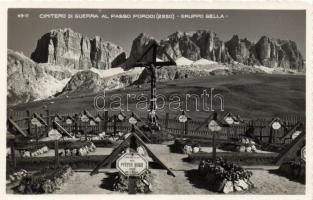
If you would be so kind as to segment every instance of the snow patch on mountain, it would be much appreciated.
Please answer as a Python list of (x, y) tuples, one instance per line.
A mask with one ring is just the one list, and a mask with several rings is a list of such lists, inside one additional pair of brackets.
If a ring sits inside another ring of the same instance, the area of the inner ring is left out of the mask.
[(263, 66), (254, 65), (254, 67), (263, 71), (269, 74), (272, 74), (273, 73), (275, 69), (273, 68), (271, 68)]
[(202, 58), (192, 63), (192, 65), (208, 65), (217, 64), (217, 62), (216, 62)]
[(38, 80), (36, 83), (36, 85), (32, 85), (32, 89), (34, 93), (34, 96), (38, 96), (39, 97), (34, 100), (36, 101), (40, 100), (45, 99), (54, 95), (57, 93), (62, 91), (64, 87), (70, 79), (71, 78), (67, 78), (62, 80), (58, 80), (53, 77), (49, 75), (48, 74), (45, 78), (39, 79)]
[(126, 74), (140, 74), (144, 68), (145, 67), (137, 67), (127, 71), (123, 71), (125, 70), (121, 67), (118, 67), (109, 69), (105, 70), (102, 70), (94, 68), (92, 68), (89, 70), (99, 75), (101, 79), (102, 78), (106, 78), (119, 75)]
[(188, 65), (188, 66), (192, 64), (194, 61), (191, 60), (184, 57), (181, 57), (175, 60), (175, 61), (177, 65), (177, 66), (181, 66)]
[(113, 68), (105, 70), (104, 70), (93, 68), (89, 69), (93, 72), (96, 73), (102, 78), (103, 78), (119, 74), (124, 72), (123, 68), (119, 67), (115, 67), (117, 68)]

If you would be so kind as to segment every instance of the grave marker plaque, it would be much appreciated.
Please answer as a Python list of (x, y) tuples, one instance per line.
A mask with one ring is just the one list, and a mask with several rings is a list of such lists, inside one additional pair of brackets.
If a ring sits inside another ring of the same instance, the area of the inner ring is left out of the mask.
[(118, 160), (117, 158), (116, 165), (117, 168), (123, 175), (128, 176), (139, 176), (148, 169), (148, 164), (147, 160), (137, 153), (124, 153)]
[(272, 128), (275, 130), (277, 130), (281, 128), (281, 124), (277, 121), (276, 121), (272, 123)]
[(179, 119), (179, 122), (183, 123), (187, 122), (188, 118), (187, 119), (186, 115), (180, 115), (178, 119)]
[(35, 116), (33, 119), (32, 117), (31, 124), (32, 124), (38, 127), (41, 127), (42, 125), (42, 124)]
[(137, 119), (133, 117), (130, 117), (129, 119), (129, 123), (133, 125), (135, 125), (137, 123)]
[(234, 121), (233, 117), (229, 116), (225, 118), (225, 122), (230, 125), (231, 125), (235, 122)]

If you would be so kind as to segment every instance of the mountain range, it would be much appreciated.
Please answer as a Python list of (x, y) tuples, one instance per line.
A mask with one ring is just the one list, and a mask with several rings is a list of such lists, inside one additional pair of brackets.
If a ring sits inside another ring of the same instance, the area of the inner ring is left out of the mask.
[[(98, 92), (104, 89), (112, 89), (124, 87), (133, 84), (141, 84), (149, 81), (149, 71), (142, 68), (138, 68), (125, 71), (126, 67), (137, 61), (155, 39), (143, 33), (139, 34), (134, 40), (128, 58), (122, 47), (105, 40), (98, 36), (90, 38), (67, 28), (50, 31), (39, 38), (35, 49), (29, 58), (21, 53), (8, 49), (8, 79), (8, 105), (14, 105), (30, 101), (52, 97), (58, 95), (79, 95)], [(158, 60), (167, 60), (163, 52), (171, 56), (176, 62), (178, 66), (170, 66), (158, 71), (157, 76), (159, 80), (169, 80), (202, 76), (221, 75), (244, 73), (305, 73), (305, 62), (295, 42), (288, 40), (273, 39), (266, 36), (261, 37), (256, 43), (235, 35), (229, 41), (222, 41), (215, 32), (204, 30), (190, 32), (175, 32), (157, 43), (160, 45), (157, 55)], [(148, 54), (142, 59), (151, 61), (152, 54)]]

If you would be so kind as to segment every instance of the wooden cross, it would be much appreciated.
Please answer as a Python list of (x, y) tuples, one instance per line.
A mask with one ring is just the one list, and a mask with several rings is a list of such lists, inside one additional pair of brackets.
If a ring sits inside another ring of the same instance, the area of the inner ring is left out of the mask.
[[(137, 59), (135, 63), (130, 65), (131, 66), (127, 66), (128, 68), (131, 67), (131, 68), (136, 67), (144, 67), (148, 70), (150, 71), (151, 84), (150, 91), (150, 104), (149, 109), (150, 107), (150, 112), (154, 112), (155, 114), (156, 108), (156, 69), (159, 69), (165, 66), (169, 66), (176, 65), (176, 63), (162, 48), (158, 51), (161, 52), (167, 57), (168, 61), (157, 61), (157, 51), (160, 46), (156, 41), (153, 41), (152, 43), (146, 50), (139, 59)], [(150, 61), (143, 61), (144, 57), (150, 53), (152, 50), (152, 60)], [(153, 127), (157, 127), (157, 120), (153, 119), (152, 118), (150, 122), (152, 126)]]

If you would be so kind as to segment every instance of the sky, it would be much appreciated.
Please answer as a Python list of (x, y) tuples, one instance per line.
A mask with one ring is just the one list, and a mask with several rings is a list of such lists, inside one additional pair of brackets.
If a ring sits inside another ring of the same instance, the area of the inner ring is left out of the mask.
[[(8, 9), (8, 48), (17, 51), (22, 52), (28, 57), (35, 48), (38, 40), (41, 36), (53, 29), (66, 28), (70, 28), (78, 32), (91, 38), (96, 35), (100, 36), (104, 39), (120, 46), (129, 54), (132, 42), (139, 34), (143, 32), (159, 40), (164, 38), (176, 31), (210, 30), (216, 33), (218, 37), (224, 41), (228, 41), (235, 34), (242, 38), (246, 38), (251, 41), (256, 42), (264, 35), (274, 38), (288, 40), (292, 40), (296, 42), (301, 53), (305, 58), (305, 34), (306, 30), (305, 23), (305, 10), (169, 10), (142, 10), (136, 9), (132, 10), (96, 9)], [(158, 16), (155, 14), (173, 14), (174, 19), (160, 19), (132, 18), (137, 14), (149, 14), (149, 16)], [(97, 19), (68, 18), (68, 14), (98, 14), (99, 18)], [(191, 14), (199, 14), (203, 16), (207, 15), (215, 16), (221, 18), (204, 18), (182, 19), (182, 15), (190, 17)], [(130, 19), (104, 18), (100, 17), (104, 14), (108, 16), (120, 14), (129, 14)], [(66, 18), (60, 18), (56, 19), (48, 18), (48, 14), (65, 14)], [(21, 17), (22, 14), (28, 17)]]

